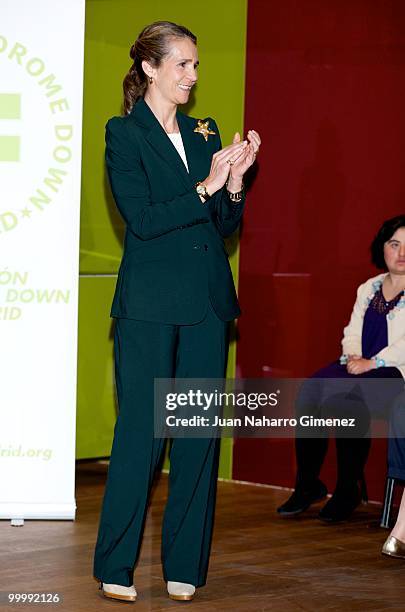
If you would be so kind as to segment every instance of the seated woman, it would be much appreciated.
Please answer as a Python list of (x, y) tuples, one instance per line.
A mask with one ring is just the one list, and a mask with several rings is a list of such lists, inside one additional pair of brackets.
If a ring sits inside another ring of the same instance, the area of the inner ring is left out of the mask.
[[(325, 389), (332, 379), (345, 379), (352, 386), (355, 393), (347, 393), (342, 402), (341, 411), (346, 417), (350, 414), (359, 421), (356, 438), (336, 437), (337, 463), (337, 481), (334, 493), (319, 513), (319, 518), (327, 522), (335, 522), (348, 519), (365, 495), (364, 477), (363, 473), (370, 446), (370, 438), (362, 437), (368, 431), (369, 413), (375, 414), (381, 406), (381, 400), (388, 405), (404, 388), (405, 362), (405, 214), (385, 221), (372, 242), (371, 251), (373, 264), (386, 272), (368, 280), (358, 288), (357, 297), (349, 323), (345, 328), (342, 342), (343, 354), (339, 360), (318, 371), (302, 385), (297, 401), (297, 414), (308, 414), (308, 406), (314, 414), (325, 409)], [(296, 440), (297, 475), (295, 489), (288, 500), (277, 510), (280, 515), (293, 516), (305, 511), (311, 504), (324, 498), (327, 493), (326, 486), (318, 479), (328, 446), (328, 436), (321, 430), (318, 437), (306, 438), (298, 430)], [(373, 394), (369, 379), (381, 379), (380, 394)], [(394, 379), (389, 382), (382, 379)]]

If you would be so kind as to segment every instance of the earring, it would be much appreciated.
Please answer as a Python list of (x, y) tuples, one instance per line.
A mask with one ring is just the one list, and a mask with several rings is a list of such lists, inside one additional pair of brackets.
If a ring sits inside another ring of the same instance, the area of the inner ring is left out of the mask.
[(153, 82), (153, 78), (151, 77), (149, 77), (149, 83), (152, 84)]

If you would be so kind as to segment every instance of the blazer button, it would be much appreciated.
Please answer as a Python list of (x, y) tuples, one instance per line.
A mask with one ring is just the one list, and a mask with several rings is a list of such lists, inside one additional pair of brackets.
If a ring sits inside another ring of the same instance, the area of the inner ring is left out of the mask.
[(194, 244), (193, 249), (198, 250), (200, 249), (200, 245), (195, 245)]

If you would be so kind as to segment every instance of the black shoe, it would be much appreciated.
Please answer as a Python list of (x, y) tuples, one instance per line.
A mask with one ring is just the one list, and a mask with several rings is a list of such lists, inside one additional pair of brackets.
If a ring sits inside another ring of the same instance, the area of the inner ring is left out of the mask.
[(335, 523), (348, 520), (358, 506), (363, 501), (367, 501), (367, 497), (364, 493), (364, 483), (361, 488), (356, 484), (352, 487), (336, 488), (336, 489), (332, 496), (320, 511), (318, 517), (321, 521), (328, 523)]
[(288, 500), (277, 509), (278, 513), (283, 516), (292, 516), (300, 514), (306, 510), (314, 503), (320, 501), (326, 497), (327, 493), (327, 488), (321, 481), (317, 481), (314, 485), (309, 488), (305, 488), (298, 486)]

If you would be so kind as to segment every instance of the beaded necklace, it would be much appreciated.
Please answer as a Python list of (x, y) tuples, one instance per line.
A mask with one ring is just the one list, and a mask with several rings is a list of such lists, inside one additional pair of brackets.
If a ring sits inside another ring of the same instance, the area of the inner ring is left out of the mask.
[(402, 291), (390, 301), (385, 300), (382, 291), (382, 280), (377, 280), (372, 283), (373, 292), (366, 299), (365, 307), (371, 305), (373, 309), (374, 309), (381, 314), (386, 314), (390, 320), (394, 318), (396, 312), (400, 309), (405, 308), (405, 290)]

